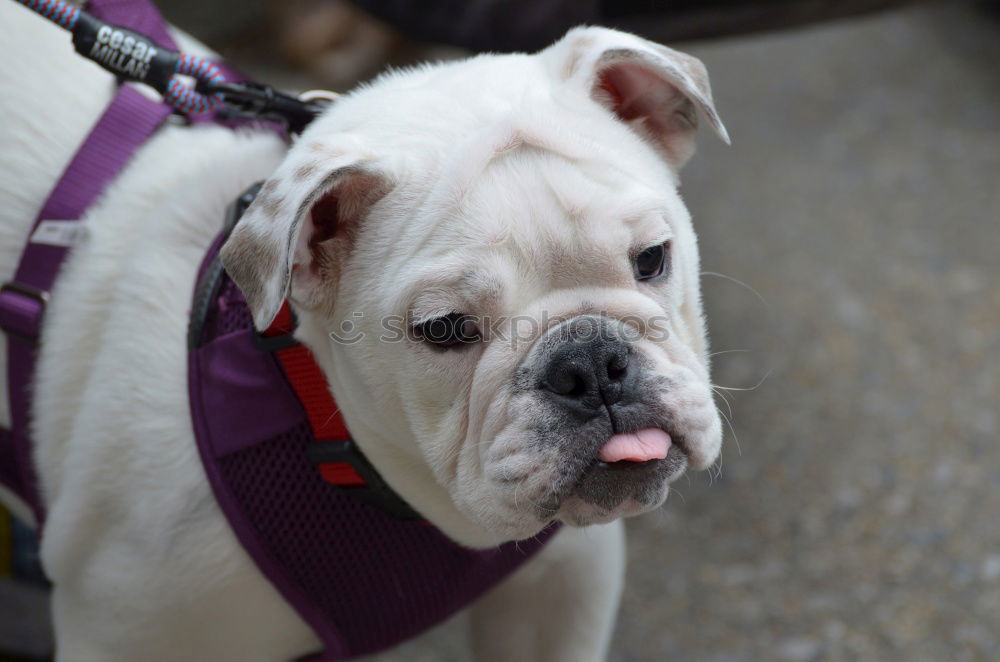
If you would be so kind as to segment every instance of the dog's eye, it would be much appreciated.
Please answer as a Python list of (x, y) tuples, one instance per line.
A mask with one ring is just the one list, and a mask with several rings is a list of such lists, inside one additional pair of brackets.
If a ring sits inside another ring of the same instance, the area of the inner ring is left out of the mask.
[(414, 336), (428, 342), (439, 348), (450, 348), (473, 343), (480, 339), (480, 333), (473, 317), (460, 313), (451, 313), (444, 316), (435, 318), (419, 323), (413, 327)]
[(670, 251), (670, 241), (647, 248), (636, 255), (633, 264), (634, 275), (636, 279), (642, 281), (654, 279), (669, 271)]

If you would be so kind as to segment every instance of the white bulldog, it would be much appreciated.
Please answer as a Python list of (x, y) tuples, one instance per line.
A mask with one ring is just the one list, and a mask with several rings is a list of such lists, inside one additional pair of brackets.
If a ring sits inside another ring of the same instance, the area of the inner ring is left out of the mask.
[[(724, 140), (704, 67), (697, 59), (622, 32), (580, 27), (537, 55), (492, 55), (389, 73), (337, 101), (289, 150), (273, 134), (168, 125), (146, 144), (85, 219), (87, 234), (64, 266), (46, 314), (34, 400), (37, 465), (48, 514), (42, 540), (42, 561), (51, 580), (59, 661), (290, 660), (319, 648), (319, 641), (244, 553), (214, 500), (195, 448), (188, 407), (184, 338), (196, 269), (231, 200), (257, 179), (268, 182), (223, 249), (224, 264), (247, 298), (258, 326), (266, 328), (287, 296), (299, 318), (298, 337), (315, 352), (356, 441), (377, 469), (404, 499), (453, 540), (475, 548), (533, 536), (554, 519), (570, 525), (524, 567), (471, 607), (472, 643), (478, 660), (599, 660), (606, 655), (622, 584), (625, 553), (620, 518), (657, 508), (684, 468), (706, 469), (718, 456), (722, 431), (711, 392), (695, 233), (677, 190), (677, 172), (693, 153), (698, 111)], [(66, 35), (17, 5), (1, 2), (0, 85), (0, 278), (11, 278), (31, 222), (65, 164), (112, 96), (112, 77), (73, 55)], [(400, 337), (386, 338), (387, 320), (403, 320)], [(9, 493), (4, 502), (31, 518)], [(341, 338), (348, 322), (354, 325), (351, 343)], [(185, 51), (201, 48), (178, 34)]]

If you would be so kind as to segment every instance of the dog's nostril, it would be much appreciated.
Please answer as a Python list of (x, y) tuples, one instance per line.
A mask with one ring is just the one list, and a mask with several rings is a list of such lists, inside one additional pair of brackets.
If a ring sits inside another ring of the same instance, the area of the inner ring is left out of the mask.
[(623, 352), (612, 355), (609, 359), (606, 366), (608, 379), (613, 382), (621, 381), (625, 376), (627, 372), (629, 361), (629, 357), (627, 352)]
[(588, 392), (588, 382), (584, 371), (584, 367), (571, 360), (563, 362), (554, 366), (547, 376), (543, 387), (557, 394), (579, 399)]
[(586, 382), (577, 376), (573, 381), (572, 387), (564, 393), (567, 396), (576, 398), (584, 396), (587, 392), (587, 387)]

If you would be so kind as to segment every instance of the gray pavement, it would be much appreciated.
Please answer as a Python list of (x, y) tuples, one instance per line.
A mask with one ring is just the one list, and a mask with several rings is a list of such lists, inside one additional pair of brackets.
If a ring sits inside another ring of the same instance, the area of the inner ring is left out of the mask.
[(707, 275), (704, 282), (714, 352), (717, 384), (757, 389), (732, 392), (734, 422), (718, 480), (693, 476), (659, 513), (630, 521), (631, 572), (614, 648), (618, 660), (1000, 660), (1000, 450), (997, 415), (1000, 385), (1000, 23), (955, 2), (792, 32), (689, 45), (710, 69), (718, 105), (735, 141), (729, 150), (707, 136), (685, 175), (684, 193), (700, 233), (704, 269), (741, 280), (761, 294), (722, 278)]

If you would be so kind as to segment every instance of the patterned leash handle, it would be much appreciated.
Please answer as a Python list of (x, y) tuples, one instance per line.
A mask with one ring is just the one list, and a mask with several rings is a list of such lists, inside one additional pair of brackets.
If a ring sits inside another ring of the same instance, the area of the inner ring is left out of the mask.
[(181, 81), (180, 75), (189, 76), (207, 87), (225, 82), (225, 77), (216, 65), (202, 57), (178, 52), (162, 47), (146, 36), (125, 28), (108, 24), (62, 0), (16, 0), (23, 5), (71, 32), (76, 51), (122, 79), (149, 85), (162, 94), (164, 102), (184, 114), (195, 115), (217, 110), (222, 102), (218, 95), (205, 95)]

